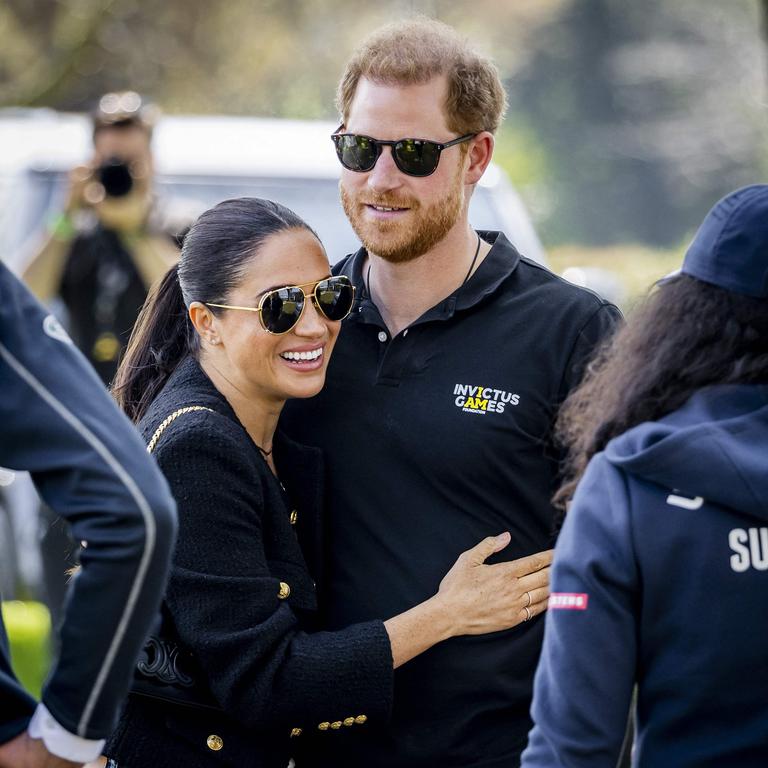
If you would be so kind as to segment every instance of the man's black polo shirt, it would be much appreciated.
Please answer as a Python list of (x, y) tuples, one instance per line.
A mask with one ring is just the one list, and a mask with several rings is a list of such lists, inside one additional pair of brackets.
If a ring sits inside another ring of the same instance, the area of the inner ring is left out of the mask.
[[(389, 618), (432, 596), (458, 555), (487, 536), (510, 530), (512, 543), (496, 559), (514, 559), (552, 545), (553, 511), (549, 500), (556, 486), (557, 462), (549, 443), (555, 409), (578, 379), (589, 354), (620, 317), (618, 310), (592, 293), (568, 283), (520, 255), (501, 233), (480, 233), (494, 246), (469, 281), (392, 339), (365, 288), (362, 269), (366, 254), (361, 250), (334, 268), (352, 278), (361, 299), (344, 325), (331, 360), (325, 389), (316, 398), (289, 403), (281, 423), (298, 440), (325, 450), (328, 476), (325, 602), (327, 628), (334, 629), (374, 618)], [(437, 646), (395, 671), (395, 707), (391, 724), (339, 729), (313, 736), (297, 766), (426, 767), (513, 766), (526, 742), (533, 676), (544, 632), (542, 617), (494, 635), (454, 638)]]

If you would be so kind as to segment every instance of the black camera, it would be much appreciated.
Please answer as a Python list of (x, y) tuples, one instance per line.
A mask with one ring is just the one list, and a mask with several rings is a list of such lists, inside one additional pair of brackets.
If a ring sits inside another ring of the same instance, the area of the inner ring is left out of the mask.
[(134, 178), (130, 168), (125, 162), (118, 158), (114, 157), (107, 160), (96, 169), (96, 177), (103, 187), (106, 196), (116, 198), (122, 197), (127, 195), (131, 192), (134, 182)]

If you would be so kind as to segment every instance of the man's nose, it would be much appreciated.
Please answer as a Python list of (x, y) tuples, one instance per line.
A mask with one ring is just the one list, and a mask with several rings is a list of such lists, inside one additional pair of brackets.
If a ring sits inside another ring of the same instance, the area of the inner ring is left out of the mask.
[(378, 192), (381, 192), (397, 188), (402, 185), (402, 173), (395, 163), (392, 153), (392, 147), (388, 146), (384, 146), (373, 169), (368, 174), (367, 184), (372, 189)]

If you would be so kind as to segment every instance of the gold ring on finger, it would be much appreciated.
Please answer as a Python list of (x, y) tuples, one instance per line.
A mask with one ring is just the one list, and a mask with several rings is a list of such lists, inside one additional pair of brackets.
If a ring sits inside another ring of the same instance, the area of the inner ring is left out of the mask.
[(526, 616), (525, 621), (529, 621), (532, 618), (533, 614), (528, 606), (525, 606)]
[(526, 592), (527, 600), (527, 602), (525, 606), (523, 607), (527, 607), (531, 605), (532, 604), (532, 600), (530, 592)]

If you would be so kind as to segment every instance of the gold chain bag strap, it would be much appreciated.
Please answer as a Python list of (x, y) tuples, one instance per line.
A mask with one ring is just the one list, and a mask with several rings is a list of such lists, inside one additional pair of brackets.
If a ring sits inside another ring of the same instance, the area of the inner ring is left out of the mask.
[[(180, 644), (171, 616), (163, 604), (158, 629), (149, 636), (141, 653), (135, 671), (130, 693), (193, 708), (219, 709), (204, 680), (204, 676), (198, 666), (193, 654)], [(198, 404), (178, 409), (165, 418), (156, 429), (147, 446), (148, 453), (153, 453), (162, 434), (179, 417), (190, 412), (201, 411), (215, 412), (210, 408)]]
[(151, 454), (154, 450), (159, 439), (167, 427), (180, 416), (188, 412), (201, 411), (206, 411), (213, 412), (211, 408), (198, 405), (193, 405), (180, 408), (173, 412), (160, 423), (150, 440), (147, 447), (147, 451)]

